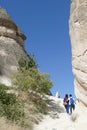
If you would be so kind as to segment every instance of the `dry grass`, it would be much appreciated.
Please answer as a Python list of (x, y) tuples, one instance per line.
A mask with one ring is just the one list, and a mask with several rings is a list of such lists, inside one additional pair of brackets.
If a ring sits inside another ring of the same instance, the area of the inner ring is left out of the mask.
[(41, 120), (43, 117), (41, 113), (38, 113), (36, 108), (34, 104), (30, 102), (31, 103), (25, 103), (25, 110), (26, 122), (29, 122), (27, 123), (31, 122), (33, 125), (33, 123), (38, 124)]
[[(18, 123), (13, 122), (12, 123), (10, 119), (10, 121), (5, 119), (4, 116), (2, 119), (0, 116), (0, 130), (8, 130), (6, 129), (11, 130), (31, 130), (33, 129), (33, 125), (36, 124), (38, 124), (43, 118), (42, 114), (43, 115), (41, 112), (40, 113), (38, 108), (37, 105), (39, 106), (40, 104), (37, 102), (44, 103), (39, 101), (41, 100), (40, 96), (35, 95), (31, 96), (26, 93), (22, 92), (20, 92), (20, 94), (19, 92), (17, 96), (18, 100), (21, 100), (19, 101), (23, 102), (24, 108), (23, 106), (24, 114), (25, 114), (24, 117), (20, 117), (22, 118), (18, 121), (16, 122)], [(8, 93), (14, 93), (14, 90), (9, 91), (11, 92), (8, 91)], [(43, 105), (42, 103), (41, 110), (45, 111), (44, 110)]]
[(4, 118), (0, 118), (0, 130), (31, 130), (31, 127), (30, 129), (28, 128), (29, 129), (23, 128), (22, 127), (15, 124), (13, 124), (10, 122), (9, 122)]
[(71, 118), (70, 118), (72, 122), (75, 122), (78, 118), (79, 115), (77, 113), (73, 113), (71, 116)]

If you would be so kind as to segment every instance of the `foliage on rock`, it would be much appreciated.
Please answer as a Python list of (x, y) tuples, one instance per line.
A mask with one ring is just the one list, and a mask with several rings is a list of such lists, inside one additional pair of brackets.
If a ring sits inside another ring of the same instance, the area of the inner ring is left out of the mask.
[(20, 69), (24, 69), (22, 68), (28, 69), (32, 67), (37, 67), (36, 60), (34, 55), (28, 56), (30, 55), (23, 55), (19, 60), (18, 62), (19, 66)]
[(19, 61), (19, 66), (18, 71), (13, 77), (14, 81), (13, 79), (13, 84), (17, 85), (19, 89), (24, 90), (22, 91), (27, 91), (27, 93), (29, 89), (30, 89), (41, 94), (47, 94), (50, 90), (51, 86), (52, 88), (52, 83), (49, 78), (50, 78), (50, 75), (45, 73), (40, 72), (38, 68), (37, 69), (36, 64), (33, 58), (32, 57), (26, 58), (22, 57)]
[(16, 122), (22, 118), (23, 116), (24, 118), (24, 112), (22, 103), (19, 101), (18, 100), (15, 94), (11, 93), (7, 93), (7, 90), (10, 88), (2, 84), (0, 84), (0, 116), (4, 116), (8, 119)]

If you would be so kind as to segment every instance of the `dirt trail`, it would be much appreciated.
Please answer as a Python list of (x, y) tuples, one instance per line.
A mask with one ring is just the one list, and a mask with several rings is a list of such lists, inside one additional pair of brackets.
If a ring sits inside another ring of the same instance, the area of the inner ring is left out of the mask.
[(55, 97), (50, 96), (52, 97), (48, 97), (48, 104), (50, 109), (49, 114), (49, 115), (44, 116), (44, 120), (43, 118), (42, 122), (39, 123), (39, 125), (35, 125), (34, 130), (65, 130), (67, 128), (71, 128), (69, 129), (72, 130), (74, 129), (71, 129), (72, 125), (73, 125), (70, 119), (70, 115), (68, 115), (65, 111), (63, 104), (63, 100), (61, 99), (59, 99)]
[[(87, 128), (87, 120), (80, 119), (78, 113), (77, 115), (77, 111), (74, 111), (72, 115), (68, 115), (65, 111), (64, 113), (64, 108), (63, 104), (62, 99), (58, 99), (54, 97), (50, 97), (48, 101), (52, 101), (49, 103), (51, 109), (49, 110), (51, 110), (49, 115), (44, 116), (44, 118), (39, 124), (34, 126), (34, 130), (84, 130), (82, 129), (86, 130)], [(78, 120), (79, 119), (81, 120)]]

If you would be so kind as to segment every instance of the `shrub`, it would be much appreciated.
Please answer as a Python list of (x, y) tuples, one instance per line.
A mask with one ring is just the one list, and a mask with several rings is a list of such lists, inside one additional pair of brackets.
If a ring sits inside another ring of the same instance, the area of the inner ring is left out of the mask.
[[(51, 86), (52, 88), (52, 83), (50, 79), (50, 75), (49, 74), (40, 72), (38, 68), (37, 67), (34, 57), (29, 57), (29, 58), (26, 56), (22, 56), (19, 61), (18, 63), (19, 65), (18, 72), (13, 75), (12, 77), (13, 85), (18, 86), (18, 90), (22, 90), (20, 91), (27, 93), (27, 96), (29, 93), (29, 100), (35, 105), (36, 109), (36, 111), (42, 113), (46, 114), (47, 113), (47, 109), (46, 104), (42, 99), (41, 96), (42, 96), (49, 93), (50, 91)], [(29, 91), (35, 92), (33, 94), (31, 93), (30, 95)]]
[(31, 101), (35, 107), (36, 108), (35, 111), (39, 113), (47, 114), (47, 107), (46, 103), (43, 99), (44, 96), (42, 96), (38, 93), (34, 92), (30, 93), (29, 91), (29, 101)]
[(38, 112), (45, 114), (47, 114), (47, 109), (46, 102), (42, 101), (37, 103), (35, 104), (37, 105), (35, 105), (37, 109)]
[(18, 62), (20, 70), (21, 69), (23, 68), (28, 69), (33, 67), (37, 67), (36, 60), (35, 61), (35, 56), (34, 55), (26, 56), (28, 55), (23, 55), (19, 60)]
[(14, 84), (20, 88), (18, 89), (21, 89), (23, 91), (27, 91), (27, 93), (29, 89), (30, 89), (39, 93), (43, 94), (47, 94), (49, 91), (52, 85), (52, 83), (49, 78), (51, 76), (48, 74), (42, 73), (36, 68), (29, 68), (31, 69), (20, 71), (22, 70), (17, 71), (19, 72), (17, 73), (13, 76), (13, 84)]
[(7, 93), (4, 91), (2, 92), (1, 90), (0, 96), (0, 100), (2, 104), (8, 105), (12, 105), (16, 103), (16, 95), (15, 94)]
[(71, 116), (71, 118), (70, 118), (72, 122), (75, 122), (77, 119), (79, 115), (77, 113), (73, 113)]
[(5, 91), (9, 89), (10, 88), (4, 85), (0, 84), (0, 116), (4, 116), (8, 119), (13, 120), (11, 121), (16, 121), (16, 122), (21, 119), (24, 115), (23, 106), (21, 102), (19, 101), (18, 100), (15, 94), (9, 93), (8, 93)]

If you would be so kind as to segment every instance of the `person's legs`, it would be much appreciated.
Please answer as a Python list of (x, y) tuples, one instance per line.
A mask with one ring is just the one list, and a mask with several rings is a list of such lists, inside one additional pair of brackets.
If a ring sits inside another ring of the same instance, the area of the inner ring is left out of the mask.
[(70, 114), (72, 114), (72, 105), (70, 105)]
[(67, 103), (66, 108), (66, 112), (69, 113), (69, 105)]
[(75, 104), (72, 105), (73, 110), (75, 110)]

